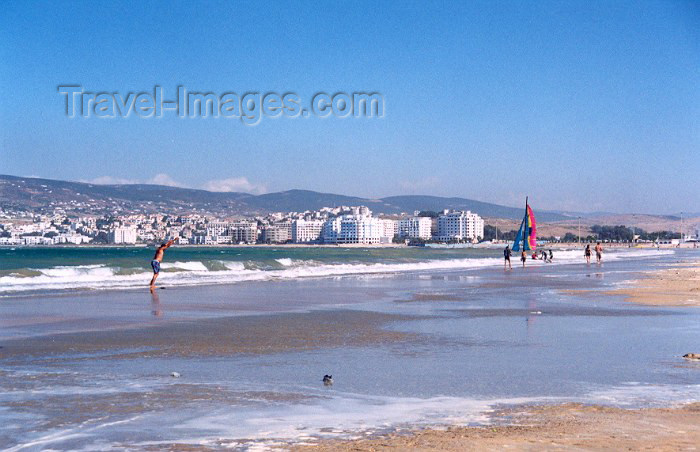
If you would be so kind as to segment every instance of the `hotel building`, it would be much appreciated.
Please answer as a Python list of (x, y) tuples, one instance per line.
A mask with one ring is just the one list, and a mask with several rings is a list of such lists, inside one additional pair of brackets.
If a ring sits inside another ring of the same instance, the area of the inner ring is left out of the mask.
[(484, 236), (484, 223), (482, 218), (477, 214), (467, 211), (451, 211), (445, 210), (442, 214), (438, 216), (438, 230), (437, 239), (441, 241), (455, 241), (468, 240), (475, 241)]
[(399, 227), (398, 234), (400, 237), (411, 238), (415, 238), (427, 240), (431, 238), (431, 227), (432, 219), (429, 217), (410, 217), (399, 221)]
[(297, 219), (292, 222), (291, 227), (291, 240), (295, 243), (313, 243), (320, 242), (324, 224), (324, 221), (320, 220), (311, 220)]
[(327, 221), (324, 225), (323, 232), (323, 243), (352, 244), (377, 244), (381, 242), (383, 227), (382, 220), (366, 215), (344, 215)]
[(112, 230), (108, 235), (108, 239), (110, 243), (119, 244), (135, 244), (137, 240), (137, 235), (136, 228), (128, 227), (117, 227)]

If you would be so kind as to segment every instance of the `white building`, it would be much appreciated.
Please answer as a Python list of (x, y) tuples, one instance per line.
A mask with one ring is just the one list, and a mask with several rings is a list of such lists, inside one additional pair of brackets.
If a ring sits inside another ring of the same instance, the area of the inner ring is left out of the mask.
[(328, 220), (324, 225), (323, 234), (323, 243), (352, 244), (378, 244), (381, 240), (383, 228), (383, 224), (381, 220), (363, 215), (345, 215)]
[(292, 222), (291, 229), (291, 238), (294, 243), (299, 243), (320, 242), (324, 224), (323, 220), (311, 220), (297, 219)]
[(132, 244), (136, 243), (137, 237), (137, 233), (135, 228), (131, 227), (117, 227), (110, 232), (108, 238), (110, 243), (119, 244)]
[(92, 238), (79, 234), (59, 234), (53, 237), (53, 244), (60, 244), (64, 243), (77, 244), (89, 243), (92, 239)]
[(256, 242), (258, 237), (258, 230), (256, 222), (241, 221), (237, 222), (231, 223), (231, 227), (230, 232), (234, 242), (241, 243), (241, 242), (250, 244)]
[(51, 238), (39, 236), (25, 236), (21, 238), (21, 244), (28, 245), (49, 245), (53, 244), (53, 240)]
[(291, 223), (284, 222), (280, 223), (276, 223), (271, 225), (267, 225), (262, 228), (261, 241), (264, 243), (285, 243), (291, 240)]
[(398, 233), (399, 228), (398, 225), (398, 221), (390, 219), (379, 219), (382, 226), (381, 235), (381, 243), (391, 243), (393, 239)]
[(207, 224), (206, 228), (207, 236), (214, 237), (226, 235), (230, 235), (229, 233), (230, 223), (226, 222), (212, 222)]
[(398, 234), (400, 237), (415, 238), (427, 240), (431, 238), (431, 229), (432, 219), (429, 217), (412, 217), (400, 220)]
[(246, 243), (255, 243), (257, 240), (257, 222), (239, 221), (237, 222), (214, 222), (207, 224), (205, 244)]
[(445, 210), (442, 214), (438, 216), (438, 240), (443, 241), (467, 240), (476, 241), (484, 236), (484, 223), (482, 218), (477, 214), (467, 211), (449, 211)]

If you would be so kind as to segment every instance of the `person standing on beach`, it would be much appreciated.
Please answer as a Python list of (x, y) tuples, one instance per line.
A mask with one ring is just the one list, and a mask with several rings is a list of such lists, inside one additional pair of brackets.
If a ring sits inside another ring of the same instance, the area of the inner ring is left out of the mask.
[(505, 271), (507, 265), (512, 271), (511, 258), (512, 252), (508, 244), (504, 250), (504, 269)]
[(173, 238), (167, 242), (160, 245), (157, 249), (153, 259), (152, 258), (151, 265), (154, 273), (152, 278), (150, 282), (150, 290), (153, 291), (155, 287), (155, 283), (160, 271), (160, 265), (164, 255), (164, 251), (175, 243)]
[(600, 242), (597, 242), (597, 244), (595, 247), (596, 256), (597, 260), (597, 263), (600, 264), (602, 263), (602, 256), (603, 248)]
[(584, 254), (588, 265), (589, 264), (590, 264), (591, 253), (590, 244), (587, 244), (585, 248)]
[(527, 259), (527, 255), (525, 251), (526, 250), (522, 250), (521, 255), (521, 259), (523, 268), (525, 268), (525, 264)]
[(549, 249), (549, 262), (551, 263), (553, 260), (553, 253), (551, 249)]

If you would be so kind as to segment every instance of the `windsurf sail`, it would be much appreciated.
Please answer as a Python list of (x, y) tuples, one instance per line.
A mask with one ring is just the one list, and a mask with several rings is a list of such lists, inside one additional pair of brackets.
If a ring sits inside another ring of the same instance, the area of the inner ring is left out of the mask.
[(526, 251), (534, 251), (536, 248), (536, 223), (534, 214), (528, 203), (528, 199), (526, 197), (526, 206), (525, 213), (512, 248), (513, 251), (520, 251), (522, 243), (522, 249)]

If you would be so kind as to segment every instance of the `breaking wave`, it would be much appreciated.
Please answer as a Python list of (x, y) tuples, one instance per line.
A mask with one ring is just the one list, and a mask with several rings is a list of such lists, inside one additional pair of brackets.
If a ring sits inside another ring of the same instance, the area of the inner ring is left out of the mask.
[[(399, 262), (395, 261), (338, 263), (286, 258), (279, 258), (271, 262), (210, 260), (164, 262), (161, 267), (164, 274), (177, 273), (177, 277), (168, 278), (168, 285), (179, 286), (209, 284), (234, 283), (249, 281), (284, 280), (304, 278), (335, 277), (443, 270), (465, 270), (502, 265), (502, 257), (471, 257), (451, 259), (435, 259), (413, 262)], [(152, 276), (150, 267), (124, 267), (99, 264), (93, 265), (58, 266), (47, 268), (36, 268), (16, 270), (0, 275), (0, 294), (12, 294), (36, 291), (49, 291), (75, 289), (120, 289), (140, 287)], [(605, 254), (605, 260), (650, 258), (673, 253), (673, 251), (639, 250), (616, 250)], [(557, 250), (555, 254), (555, 264), (571, 264), (582, 260), (582, 250)], [(545, 265), (540, 261), (529, 261), (527, 265)]]

